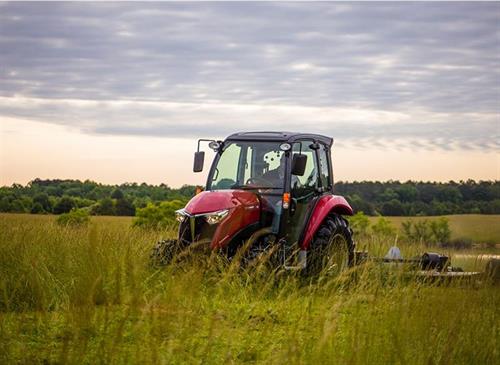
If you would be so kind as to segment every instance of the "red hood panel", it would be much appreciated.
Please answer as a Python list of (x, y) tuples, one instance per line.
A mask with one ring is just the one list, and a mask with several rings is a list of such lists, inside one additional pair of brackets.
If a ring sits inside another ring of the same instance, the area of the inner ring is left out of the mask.
[(242, 205), (246, 206), (251, 205), (259, 205), (259, 202), (255, 194), (246, 191), (236, 190), (223, 190), (221, 191), (206, 191), (202, 192), (191, 199), (186, 206), (185, 209), (189, 214), (200, 214), (218, 211), (220, 210), (233, 208)]
[(225, 209), (229, 209), (229, 215), (219, 223), (212, 239), (211, 245), (212, 249), (224, 247), (228, 245), (233, 237), (242, 229), (251, 224), (258, 223), (260, 219), (260, 204), (256, 195), (250, 192), (239, 190), (223, 190), (219, 191), (206, 191), (199, 194), (192, 198), (186, 206), (185, 211), (192, 215), (213, 212)]

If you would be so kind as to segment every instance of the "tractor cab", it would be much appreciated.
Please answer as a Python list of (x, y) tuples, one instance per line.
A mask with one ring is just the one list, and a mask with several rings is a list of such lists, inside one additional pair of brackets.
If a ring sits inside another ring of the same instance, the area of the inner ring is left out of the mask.
[(273, 234), (290, 242), (299, 242), (312, 209), (320, 196), (332, 193), (333, 181), (330, 154), (332, 139), (321, 135), (278, 132), (247, 132), (234, 134), (221, 141), (200, 140), (195, 157), (194, 171), (199, 173), (203, 168), (204, 151), (200, 151), (200, 142), (207, 141), (216, 154), (208, 176), (205, 192), (205, 199), (212, 197), (214, 192), (233, 194), (237, 191), (253, 195), (257, 198), (259, 206), (258, 228), (270, 227)]

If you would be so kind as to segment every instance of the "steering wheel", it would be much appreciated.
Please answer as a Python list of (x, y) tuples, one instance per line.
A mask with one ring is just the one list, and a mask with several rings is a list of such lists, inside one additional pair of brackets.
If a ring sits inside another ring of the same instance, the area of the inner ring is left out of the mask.
[(270, 183), (268, 180), (262, 177), (252, 177), (248, 179), (247, 178), (246, 185), (265, 185)]

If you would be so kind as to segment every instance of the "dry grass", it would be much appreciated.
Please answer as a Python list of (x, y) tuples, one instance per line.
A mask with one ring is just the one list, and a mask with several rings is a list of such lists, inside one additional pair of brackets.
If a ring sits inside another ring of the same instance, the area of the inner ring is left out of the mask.
[[(153, 268), (148, 263), (149, 250), (156, 239), (172, 232), (150, 233), (130, 228), (130, 220), (121, 218), (93, 218), (89, 226), (81, 229), (57, 227), (53, 217), (2, 215), (0, 222), (0, 363), (120, 363), (182, 364), (186, 363), (367, 364), (473, 364), (492, 364), (500, 362), (498, 317), (500, 305), (500, 291), (494, 287), (460, 284), (444, 286), (410, 280), (403, 269), (388, 269), (367, 265), (337, 278), (323, 277), (314, 282), (287, 272), (270, 272), (258, 267), (246, 271), (226, 264), (218, 256), (193, 258), (165, 268)], [(386, 245), (373, 239), (368, 245)]]
[[(467, 214), (465, 215), (451, 215), (445, 216), (449, 221), (450, 228), (452, 232), (452, 239), (469, 239), (477, 243), (491, 243), (500, 244), (500, 215), (491, 215)], [(440, 218), (438, 217), (425, 216), (427, 217), (385, 217), (398, 229), (400, 229), (402, 222), (409, 220), (417, 221), (422, 220), (430, 220)], [(375, 223), (378, 218), (376, 217), (369, 217), (371, 223)]]

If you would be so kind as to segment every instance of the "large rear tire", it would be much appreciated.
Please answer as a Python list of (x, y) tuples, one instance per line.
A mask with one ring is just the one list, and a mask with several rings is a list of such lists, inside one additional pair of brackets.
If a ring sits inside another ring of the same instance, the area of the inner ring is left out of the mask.
[(337, 214), (331, 214), (325, 218), (317, 231), (312, 241), (308, 254), (306, 272), (310, 275), (315, 276), (319, 275), (330, 276), (336, 276), (347, 269), (353, 264), (354, 258), (354, 244), (352, 236), (352, 232), (346, 219)]

